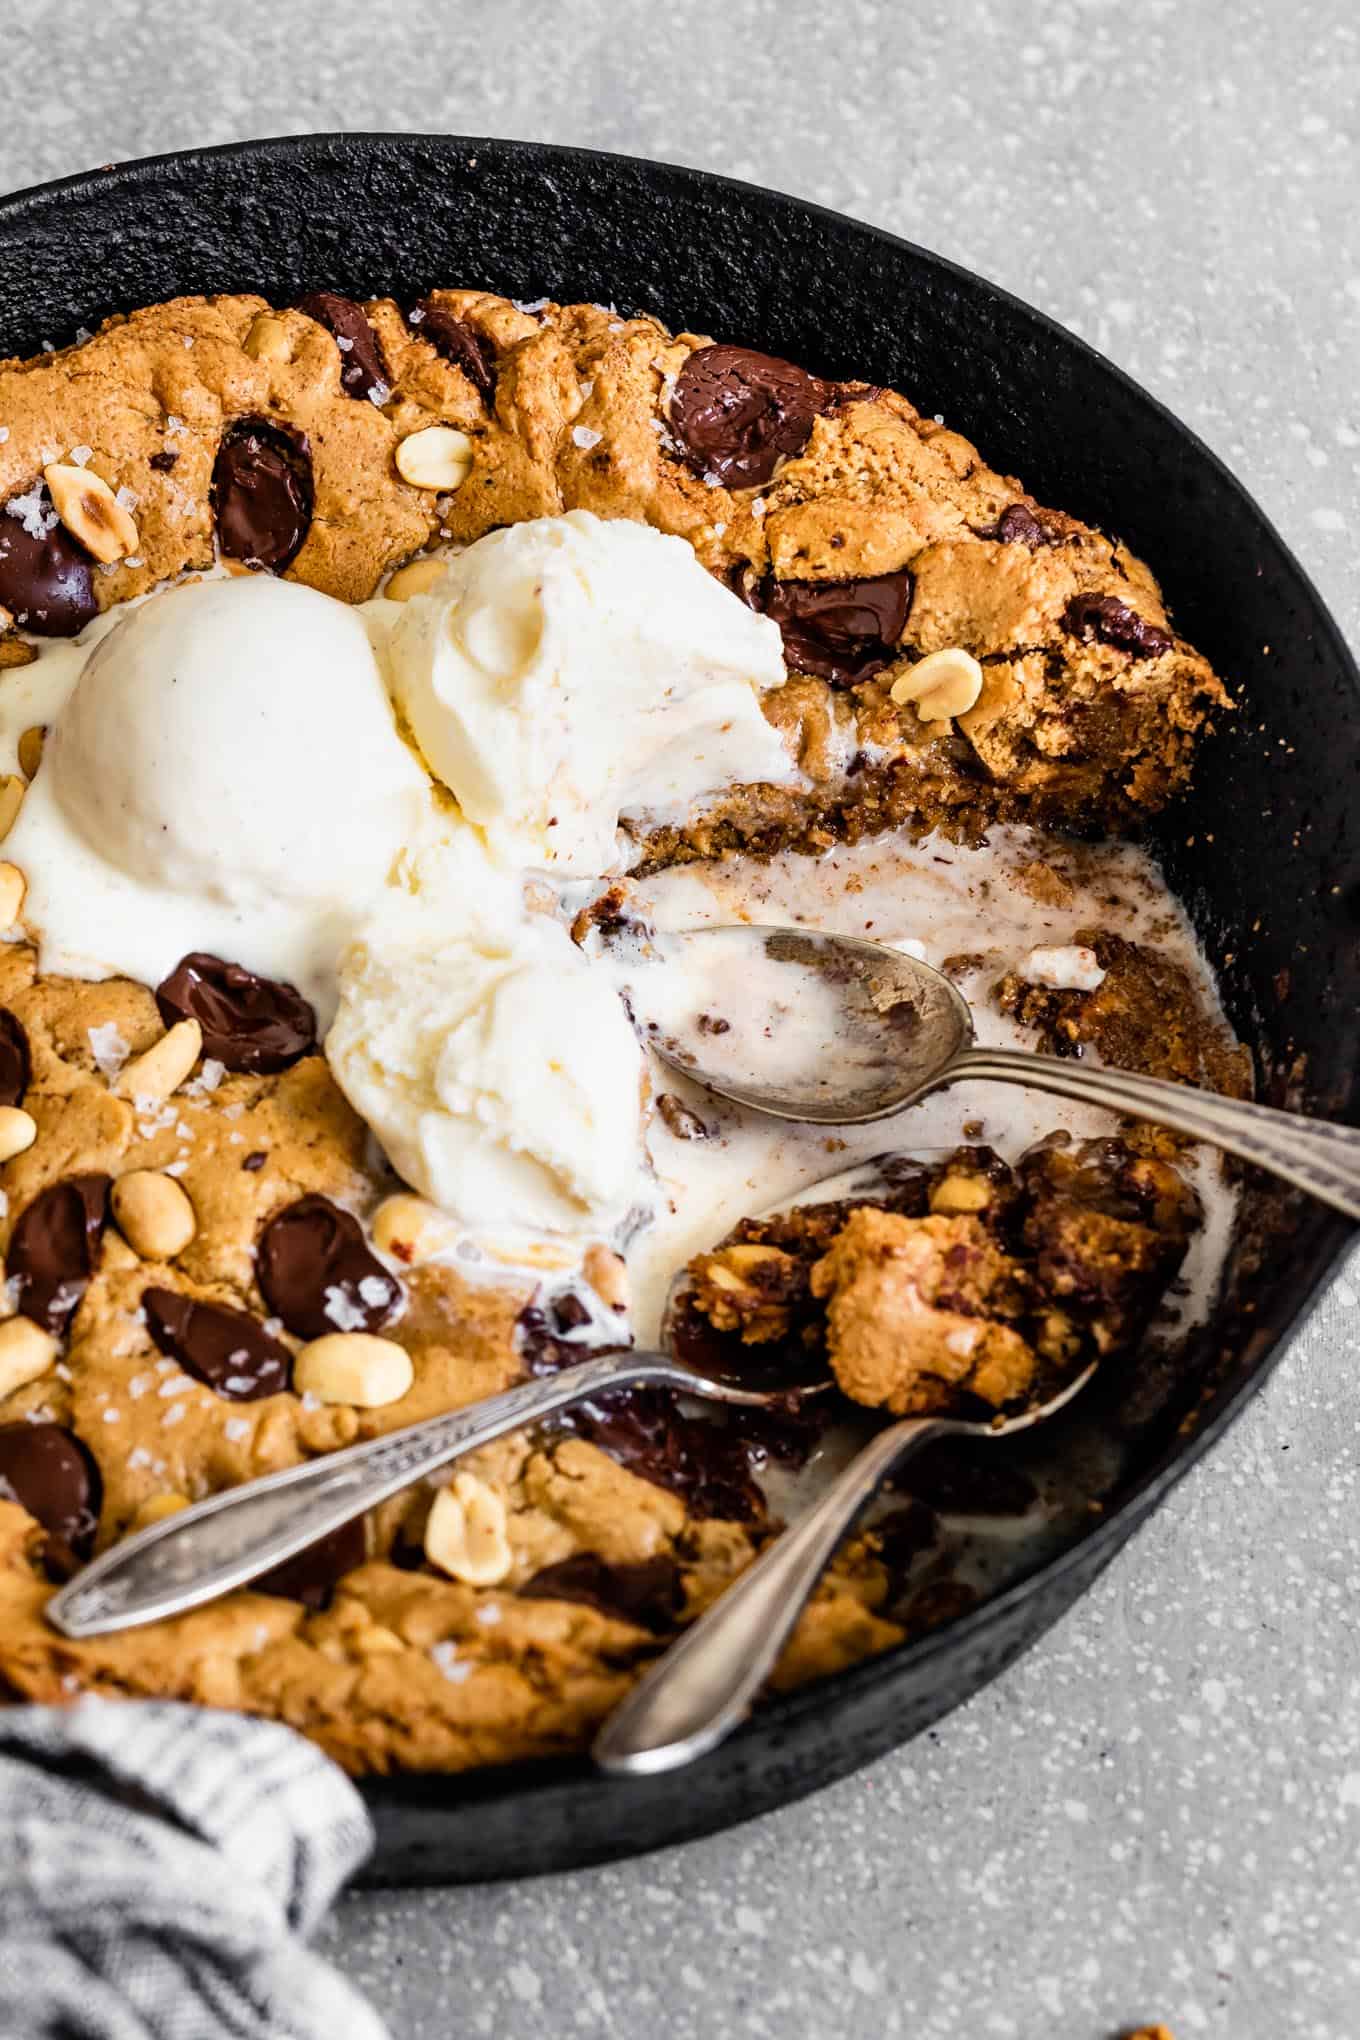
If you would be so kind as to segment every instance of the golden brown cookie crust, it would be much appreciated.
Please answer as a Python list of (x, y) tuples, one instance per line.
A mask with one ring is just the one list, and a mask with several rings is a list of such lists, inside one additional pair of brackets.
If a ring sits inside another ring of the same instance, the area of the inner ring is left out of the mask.
[[(462, 320), (497, 362), (493, 401), (388, 299), (366, 306), (388, 375), (379, 403), (350, 395), (333, 334), (309, 315), (248, 294), (181, 299), (116, 318), (80, 345), (0, 368), (0, 505), (33, 490), (46, 465), (79, 455), (131, 507), (137, 551), (92, 574), (101, 610), (215, 563), (212, 472), (227, 427), (263, 418), (306, 443), (315, 501), (288, 577), (353, 603), (370, 597), (398, 564), (528, 518), (582, 508), (685, 537), (708, 569), (759, 602), (772, 582), (830, 582), (909, 571), (914, 585), (904, 634), (883, 670), (847, 685), (796, 672), (765, 703), (806, 776), (801, 788), (741, 788), (686, 826), (653, 835), (645, 854), (655, 864), (737, 848), (813, 847), (887, 827), (977, 829), (995, 815), (1107, 824), (1162, 803), (1184, 781), (1197, 735), (1227, 696), (1205, 661), (1171, 632), (1149, 571), (1101, 534), (1037, 505), (969, 445), (892, 392), (847, 385), (764, 486), (733, 489), (693, 471), (672, 431), (675, 381), (704, 338), (590, 305), (521, 308), (489, 292), (435, 290), (426, 305)], [(507, 1439), (464, 1464), (503, 1509), (511, 1562), (494, 1587), (445, 1576), (419, 1558), (433, 1496), (424, 1488), (379, 1510), (366, 1528), (367, 1562), (347, 1572), (325, 1608), (254, 1590), (134, 1634), (75, 1645), (43, 1623), (52, 1550), (24, 1509), (0, 1498), (0, 1688), (42, 1701), (88, 1692), (169, 1695), (276, 1716), (311, 1734), (351, 1770), (455, 1769), (579, 1749), (674, 1622), (697, 1615), (749, 1561), (773, 1525), (707, 1513), (581, 1436)], [(389, 1332), (412, 1358), (412, 1387), (378, 1410), (326, 1404), (290, 1393), (227, 1402), (157, 1351), (145, 1318), (148, 1286), (268, 1316), (254, 1268), (260, 1229), (299, 1196), (323, 1194), (363, 1220), (392, 1188), (319, 1056), (272, 1076), (195, 1077), (159, 1109), (117, 1095), (90, 1031), (113, 1029), (134, 1056), (163, 1031), (151, 992), (135, 984), (39, 978), (27, 945), (0, 947), (0, 1000), (26, 1031), (37, 1141), (1, 1168), (0, 1246), (37, 1193), (70, 1175), (168, 1172), (191, 1202), (194, 1238), (162, 1262), (139, 1253), (112, 1222), (57, 1362), (0, 1397), (0, 1424), (45, 1419), (73, 1428), (98, 1464), (101, 1547), (169, 1498), (191, 1499), (490, 1394), (519, 1378), (525, 1285), (472, 1286), (443, 1264), (404, 1270), (407, 1309)], [(775, 1675), (781, 1687), (843, 1667), (903, 1637), (871, 1537), (847, 1547), (800, 1623)], [(822, 1259), (820, 1281), (848, 1382), (885, 1407), (913, 1406), (884, 1363), (882, 1214), (870, 1214)], [(893, 686), (926, 653), (952, 645), (974, 654), (984, 674), (976, 705), (952, 723), (927, 723)], [(525, 1589), (582, 1559), (624, 1580), (647, 1568), (674, 1587), (669, 1617), (634, 1619), (603, 1603)], [(468, 478), (452, 492), (415, 488), (398, 472), (397, 447), (431, 423), (456, 427), (471, 444)], [(1010, 1278), (976, 1217), (947, 1212), (909, 1222), (930, 1256), (966, 1242), (990, 1258), (992, 1306)], [(1153, 632), (1154, 651), (1136, 656), (1070, 624), (1074, 603), (1113, 600)], [(990, 1320), (985, 1336), (999, 1400), (1034, 1358), (1018, 1332)], [(742, 1335), (769, 1339), (787, 1327), (787, 1298), (766, 1281), (763, 1322), (738, 1312)], [(0, 670), (27, 662), (31, 645), (0, 615)], [(1024, 505), (1039, 542), (998, 534), (1002, 517)]]
[[(836, 684), (799, 672), (765, 704), (808, 778), (802, 790), (743, 789), (653, 842), (654, 861), (852, 837), (889, 826), (975, 828), (992, 816), (1107, 824), (1162, 805), (1186, 781), (1197, 736), (1228, 697), (1206, 661), (1170, 631), (1154, 576), (1122, 547), (1059, 512), (1043, 510), (959, 435), (920, 415), (903, 395), (853, 384), (814, 422), (806, 446), (760, 487), (730, 488), (694, 473), (672, 431), (675, 380), (704, 338), (587, 304), (526, 311), (488, 292), (437, 289), (425, 304), (462, 320), (497, 361), (493, 402), (387, 299), (365, 307), (389, 375), (382, 404), (354, 398), (340, 381), (345, 360), (329, 330), (307, 314), (246, 295), (180, 299), (114, 319), (79, 346), (0, 366), (0, 504), (34, 489), (46, 464), (88, 449), (88, 468), (133, 501), (138, 552), (94, 573), (101, 609), (214, 563), (211, 476), (224, 432), (235, 420), (266, 419), (307, 445), (315, 495), (313, 519), (287, 575), (349, 602), (372, 596), (388, 571), (420, 552), (470, 542), (501, 525), (575, 509), (635, 519), (687, 539), (713, 574), (752, 595), (772, 581), (836, 582), (909, 570), (913, 595), (895, 663), (863, 681)], [(982, 694), (956, 722), (924, 723), (911, 702), (894, 703), (892, 684), (925, 654), (953, 645), (982, 661)], [(452, 494), (411, 487), (396, 468), (400, 441), (434, 423), (455, 426), (471, 443), (469, 476)], [(1103, 600), (1155, 634), (1136, 654), (1073, 619)], [(0, 640), (0, 659), (20, 658), (14, 637)], [(255, 335), (269, 321), (272, 345), (262, 357)], [(1018, 507), (1029, 522), (1006, 528), (999, 520)]]

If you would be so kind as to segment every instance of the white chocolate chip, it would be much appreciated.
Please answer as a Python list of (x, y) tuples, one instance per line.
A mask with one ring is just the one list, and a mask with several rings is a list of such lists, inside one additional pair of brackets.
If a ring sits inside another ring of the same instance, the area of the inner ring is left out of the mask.
[(24, 779), (18, 774), (0, 774), (0, 841), (7, 837), (18, 815), (23, 802), (26, 786)]
[(139, 1101), (160, 1102), (169, 1097), (188, 1076), (200, 1054), (202, 1042), (201, 1027), (196, 1019), (189, 1018), (176, 1023), (149, 1049), (126, 1064), (115, 1079), (112, 1087), (116, 1095)]
[(0, 861), (0, 930), (12, 927), (19, 921), (26, 889), (26, 881), (23, 874), (17, 866), (7, 861)]
[(414, 432), (397, 444), (395, 456), (397, 470), (405, 481), (419, 489), (443, 492), (457, 490), (471, 471), (473, 450), (471, 441), (465, 433), (449, 426), (430, 426)]
[(913, 704), (922, 721), (945, 721), (966, 713), (974, 707), (981, 693), (983, 677), (981, 665), (974, 656), (961, 648), (954, 647), (933, 652), (901, 674), (891, 685), (891, 700), (898, 705)]
[(65, 529), (101, 564), (112, 564), (137, 551), (138, 531), (135, 521), (108, 483), (94, 471), (84, 467), (59, 463), (46, 466), (43, 473), (53, 505)]
[(458, 1472), (450, 1485), (436, 1495), (425, 1529), (424, 1548), (427, 1559), (443, 1571), (471, 1586), (491, 1586), (505, 1579), (514, 1563), (507, 1533), (506, 1504), (494, 1490), (471, 1473)]
[(451, 1248), (458, 1236), (457, 1227), (438, 1206), (414, 1194), (398, 1193), (386, 1199), (377, 1209), (371, 1223), (371, 1237), (377, 1250), (412, 1266)]
[(395, 571), (390, 578), (383, 592), (387, 599), (403, 602), (430, 591), (448, 570), (449, 562), (444, 558), (427, 556), (412, 560)]
[(58, 1339), (26, 1317), (14, 1316), (0, 1323), (0, 1401), (22, 1387), (40, 1378), (53, 1367), (60, 1349)]
[(28, 1112), (19, 1107), (0, 1107), (0, 1162), (7, 1161), (24, 1152), (34, 1144), (37, 1132), (36, 1122)]
[(120, 1177), (113, 1186), (111, 1201), (114, 1220), (127, 1242), (141, 1258), (167, 1262), (183, 1250), (195, 1236), (197, 1225), (193, 1204), (179, 1183), (159, 1171), (136, 1169)]
[(321, 1403), (366, 1408), (379, 1408), (402, 1398), (412, 1385), (413, 1369), (409, 1354), (397, 1342), (363, 1332), (338, 1332), (315, 1339), (299, 1350), (294, 1365), (294, 1387), (299, 1395), (313, 1394)]

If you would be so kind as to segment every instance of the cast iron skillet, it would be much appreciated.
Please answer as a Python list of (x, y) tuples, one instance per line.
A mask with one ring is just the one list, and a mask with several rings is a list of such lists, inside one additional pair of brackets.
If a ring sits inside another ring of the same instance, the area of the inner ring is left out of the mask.
[[(994, 466), (1019, 474), (1038, 497), (1122, 535), (1159, 573), (1180, 627), (1234, 683), (1242, 709), (1204, 757), (1195, 794), (1155, 832), (1161, 856), (1217, 963), (1234, 1023), (1255, 1048), (1264, 1095), (1353, 1120), (1360, 1116), (1357, 775), (1360, 770), (1360, 676), (1313, 587), (1260, 512), (1204, 444), (1071, 334), (979, 278), (897, 238), (790, 198), (689, 170), (532, 144), (440, 137), (320, 136), (189, 153), (96, 172), (0, 201), (0, 349), (22, 356), (115, 312), (183, 292), (253, 289), (284, 302), (313, 286), (410, 300), (435, 283), (482, 285), (521, 298), (597, 299), (788, 356), (821, 373), (890, 383), (976, 440)], [(1123, 1412), (1135, 1462), (1112, 1506), (1082, 1540), (973, 1613), (868, 1664), (777, 1701), (720, 1750), (683, 1774), (607, 1783), (580, 1761), (501, 1770), (467, 1780), (414, 1777), (366, 1786), (379, 1837), (372, 1880), (440, 1883), (567, 1868), (695, 1836), (805, 1794), (915, 1733), (997, 1674), (1073, 1602), (1256, 1390), (1335, 1263), (1349, 1229), (1322, 1209), (1260, 1191), (1226, 1298), (1186, 1378), (1149, 1384), (1145, 1408)]]

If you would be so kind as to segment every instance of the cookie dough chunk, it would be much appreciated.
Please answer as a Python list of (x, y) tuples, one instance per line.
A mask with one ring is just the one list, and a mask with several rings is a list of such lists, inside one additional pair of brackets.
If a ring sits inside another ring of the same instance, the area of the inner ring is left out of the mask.
[(1220, 1014), (1209, 1009), (1201, 992), (1184, 967), (1157, 949), (1095, 928), (1078, 928), (1064, 954), (1083, 950), (1091, 961), (1094, 984), (1055, 985), (1015, 971), (995, 984), (992, 995), (1000, 1010), (1034, 1030), (1049, 1053), (1073, 1056), (1089, 1045), (1111, 1066), (1214, 1090), (1231, 1097), (1248, 1098), (1252, 1087), (1249, 1052), (1235, 1041)]
[(1025, 1309), (1025, 1286), (1021, 1268), (1000, 1250), (977, 1219), (968, 1217), (912, 1219), (863, 1208), (855, 1212), (811, 1275), (812, 1294), (826, 1305), (829, 1358), (840, 1389), (854, 1401), (900, 1415), (932, 1413), (956, 1405), (965, 1393), (995, 1408), (1023, 1397), (1034, 1379), (1036, 1356), (1013, 1322)]

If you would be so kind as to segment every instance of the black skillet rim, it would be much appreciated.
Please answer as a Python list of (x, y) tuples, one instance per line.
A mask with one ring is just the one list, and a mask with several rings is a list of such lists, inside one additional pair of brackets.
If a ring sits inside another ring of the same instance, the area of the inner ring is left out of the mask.
[[(819, 221), (849, 242), (898, 252), (990, 301), (1013, 326), (1055, 342), (1098, 380), (1107, 378), (1162, 421), (1216, 484), (1236, 497), (1309, 611), (1311, 624), (1359, 699), (1360, 673), (1322, 597), (1272, 524), (1218, 456), (1163, 404), (1076, 334), (991, 281), (907, 239), (783, 192), (692, 168), (607, 152), (495, 138), (357, 131), (259, 139), (153, 156), (93, 170), (0, 197), (0, 243), (7, 225), (66, 200), (102, 199), (111, 205), (162, 177), (218, 160), (296, 162), (326, 154), (473, 154), (529, 164), (557, 162), (675, 184), (743, 208), (771, 207)], [(1354, 1234), (1344, 1218), (1319, 1212), (1295, 1264), (1304, 1272), (1289, 1307), (1245, 1377), (1220, 1393), (1194, 1431), (1161, 1454), (1092, 1532), (958, 1620), (872, 1660), (768, 1703), (726, 1746), (739, 1797), (743, 1754), (759, 1764), (762, 1747), (773, 1758), (811, 1718), (823, 1723), (850, 1700), (899, 1684), (908, 1672), (962, 1656), (1005, 1627), (1023, 1605), (1039, 1598), (1051, 1605), (1021, 1650), (1076, 1598), (1185, 1474), (1216, 1443), (1275, 1370), (1290, 1334), (1312, 1310)], [(598, 1778), (583, 1759), (517, 1765), (467, 1776), (413, 1775), (363, 1781), (362, 1790), (379, 1822), (381, 1844), (367, 1878), (442, 1882), (456, 1874), (445, 1867), (428, 1877), (399, 1860), (385, 1863), (384, 1828), (399, 1828), (404, 1810), (478, 1817), (479, 1809), (520, 1807), (527, 1821), (545, 1790), (565, 1786), (618, 1801), (630, 1786)], [(756, 1792), (751, 1804), (664, 1825), (665, 1833), (626, 1833), (537, 1863), (516, 1862), (514, 1874), (618, 1857), (743, 1819), (773, 1804), (794, 1799), (864, 1760), (853, 1756), (847, 1765), (825, 1760), (783, 1792)], [(672, 1774), (670, 1797), (683, 1801), (689, 1780), (724, 1757), (723, 1751), (692, 1772)], [(1353, 1117), (1360, 1103), (1360, 1060), (1357, 1054), (1346, 1108)], [(942, 1702), (941, 1713), (983, 1682), (979, 1678)], [(472, 1876), (502, 1875), (492, 1863)], [(1007, 1647), (1001, 1663), (1019, 1653)]]

